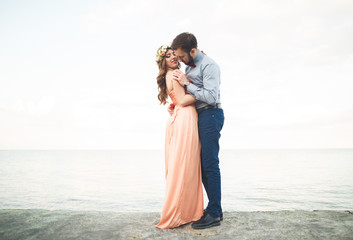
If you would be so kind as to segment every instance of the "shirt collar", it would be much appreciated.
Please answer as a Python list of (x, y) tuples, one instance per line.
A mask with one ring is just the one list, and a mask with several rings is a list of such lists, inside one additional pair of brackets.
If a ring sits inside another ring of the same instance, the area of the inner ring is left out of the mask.
[(195, 59), (194, 60), (194, 64), (197, 65), (199, 64), (197, 63), (200, 63), (204, 56), (205, 55), (201, 52), (202, 51), (198, 49), (198, 53)]

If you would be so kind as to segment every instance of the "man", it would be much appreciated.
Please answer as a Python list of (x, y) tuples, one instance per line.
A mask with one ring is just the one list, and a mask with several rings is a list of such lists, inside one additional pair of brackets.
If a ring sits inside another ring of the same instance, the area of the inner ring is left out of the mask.
[(185, 32), (178, 35), (173, 41), (172, 46), (179, 61), (187, 65), (185, 74), (178, 70), (174, 70), (173, 75), (174, 79), (184, 86), (187, 92), (196, 98), (195, 106), (198, 113), (198, 126), (201, 145), (201, 159), (202, 179), (209, 201), (207, 208), (204, 210), (204, 214), (201, 219), (191, 225), (195, 229), (202, 229), (220, 225), (220, 221), (224, 219), (221, 206), (221, 178), (219, 166), (219, 146), (220, 132), (223, 126), (224, 120), (224, 114), (221, 107), (220, 96), (220, 68), (211, 58), (207, 56), (197, 48), (197, 41), (194, 35), (190, 33)]

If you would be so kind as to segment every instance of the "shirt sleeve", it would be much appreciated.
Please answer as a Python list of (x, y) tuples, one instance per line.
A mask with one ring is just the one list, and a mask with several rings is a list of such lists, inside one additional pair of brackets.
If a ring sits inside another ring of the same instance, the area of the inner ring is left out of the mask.
[(220, 83), (220, 71), (219, 67), (215, 64), (208, 64), (202, 68), (203, 83), (203, 87), (198, 87), (194, 84), (190, 84), (187, 88), (187, 92), (194, 96), (197, 100), (204, 102), (211, 105), (216, 105), (217, 101)]

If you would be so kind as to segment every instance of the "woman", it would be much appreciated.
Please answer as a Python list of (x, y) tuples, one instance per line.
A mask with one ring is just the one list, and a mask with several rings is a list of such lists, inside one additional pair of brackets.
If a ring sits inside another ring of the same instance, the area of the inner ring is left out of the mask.
[(158, 98), (161, 104), (167, 104), (168, 94), (175, 106), (173, 114), (168, 119), (166, 128), (165, 145), (165, 167), (166, 189), (165, 201), (161, 216), (160, 223), (155, 227), (162, 228), (174, 228), (190, 222), (199, 220), (203, 214), (203, 197), (200, 155), (201, 146), (199, 141), (196, 110), (193, 104), (196, 100), (192, 95), (186, 94), (184, 88), (179, 85), (177, 81), (173, 80), (172, 71), (179, 68), (179, 64), (173, 50), (167, 45), (163, 45), (158, 49), (156, 62), (159, 68), (159, 73), (157, 78), (157, 82), (159, 90)]

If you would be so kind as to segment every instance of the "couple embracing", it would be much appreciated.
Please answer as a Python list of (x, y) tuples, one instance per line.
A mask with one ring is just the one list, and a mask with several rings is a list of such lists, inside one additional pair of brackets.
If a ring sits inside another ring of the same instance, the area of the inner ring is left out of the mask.
[[(173, 103), (167, 108), (171, 116), (167, 122), (165, 141), (165, 167), (166, 189), (165, 200), (160, 221), (156, 227), (164, 229), (177, 227), (192, 222), (193, 229), (203, 229), (219, 225), (223, 217), (221, 205), (221, 178), (218, 159), (220, 134), (224, 121), (224, 116), (220, 100), (220, 70), (218, 65), (209, 57), (197, 48), (197, 40), (193, 34), (184, 32), (175, 37), (171, 45), (162, 45), (157, 52), (157, 64), (159, 68), (159, 73), (157, 80), (159, 91), (158, 98), (161, 104), (166, 104), (169, 95)], [(205, 211), (203, 205), (203, 195), (202, 182), (206, 191), (209, 201)], [(185, 74), (179, 70), (180, 62), (186, 63)]]

